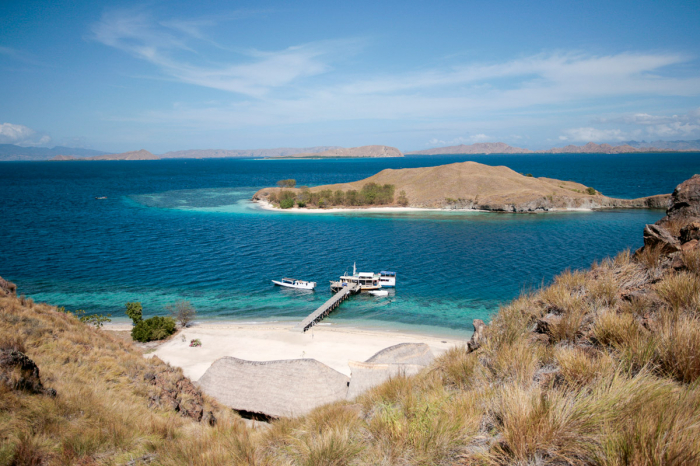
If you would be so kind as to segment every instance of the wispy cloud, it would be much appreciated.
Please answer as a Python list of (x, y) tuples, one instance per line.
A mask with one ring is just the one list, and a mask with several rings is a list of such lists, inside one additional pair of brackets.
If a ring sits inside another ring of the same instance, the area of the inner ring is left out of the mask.
[(30, 147), (48, 145), (51, 141), (51, 137), (45, 134), (36, 131), (26, 126), (17, 124), (7, 123), (0, 123), (0, 143), (5, 144), (13, 144)]
[(244, 50), (231, 54), (229, 62), (200, 64), (202, 56), (196, 47), (203, 42), (212, 43), (202, 31), (202, 27), (214, 24), (214, 19), (190, 20), (185, 21), (176, 19), (155, 21), (148, 12), (139, 9), (106, 12), (92, 28), (93, 38), (101, 43), (124, 51), (156, 66), (168, 77), (187, 83), (260, 98), (266, 95), (272, 89), (288, 85), (300, 78), (314, 76), (331, 70), (330, 62), (338, 51), (356, 45), (357, 41), (349, 40), (323, 41), (291, 46), (278, 51)]
[[(533, 122), (535, 113), (549, 124), (556, 121), (555, 115), (588, 106), (606, 107), (611, 101), (634, 102), (643, 99), (662, 99), (675, 96), (694, 98), (700, 96), (700, 75), (676, 72), (677, 68), (695, 66), (695, 57), (669, 52), (633, 52), (604, 55), (594, 55), (576, 51), (543, 53), (495, 62), (467, 62), (464, 55), (458, 54), (427, 70), (417, 62), (414, 69), (401, 72), (362, 71), (345, 57), (361, 51), (365, 41), (355, 38), (291, 44), (280, 50), (240, 49), (234, 44), (219, 44), (208, 35), (217, 25), (216, 18), (155, 19), (148, 10), (109, 10), (92, 28), (93, 39), (153, 65), (166, 78), (193, 85), (225, 91), (216, 103), (175, 103), (169, 108), (152, 109), (124, 119), (206, 130), (240, 127), (285, 125), (358, 120), (389, 120), (408, 124), (446, 122), (478, 122), (527, 115)], [(561, 140), (617, 140), (633, 133), (625, 129), (592, 124), (563, 131)], [(446, 143), (460, 143), (460, 133), (465, 143), (479, 142), (474, 137), (491, 132), (490, 126), (473, 127), (443, 136), (427, 135)], [(660, 134), (666, 129), (671, 132), (694, 131), (692, 121), (669, 121), (647, 126)]]
[(596, 118), (593, 122), (597, 127), (585, 127), (568, 129), (558, 138), (562, 141), (620, 141), (643, 138), (700, 138), (700, 107), (680, 115), (655, 115), (647, 113), (635, 113), (616, 117)]

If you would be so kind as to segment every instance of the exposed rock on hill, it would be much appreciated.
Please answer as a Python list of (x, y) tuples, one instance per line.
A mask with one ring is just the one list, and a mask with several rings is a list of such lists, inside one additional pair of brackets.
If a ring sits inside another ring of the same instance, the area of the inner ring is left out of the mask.
[(285, 157), (292, 158), (352, 158), (375, 157), (403, 157), (403, 153), (398, 149), (393, 147), (380, 145), (371, 145), (367, 146), (364, 146), (352, 148), (337, 148), (317, 153), (302, 153), (291, 155)]
[(438, 148), (434, 148), (420, 151), (407, 152), (406, 155), (427, 155), (450, 154), (520, 154), (531, 153), (532, 151), (528, 149), (513, 147), (507, 144), (500, 142), (494, 143), (477, 143), (469, 145), (460, 144), (461, 145)]
[(51, 396), (56, 396), (56, 391), (52, 389), (48, 389), (44, 387), (41, 380), (38, 366), (28, 357), (22, 352), (15, 349), (0, 349), (0, 382), (9, 388), (15, 390), (24, 391), (33, 394), (43, 394)]
[[(386, 169), (371, 177), (356, 182), (321, 186), (310, 188), (311, 193), (326, 190), (360, 190), (366, 183), (387, 184), (394, 185), (396, 196), (404, 190), (410, 207), (435, 208), (513, 212), (527, 212), (574, 209), (627, 208), (664, 208), (668, 206), (669, 195), (660, 195), (637, 199), (616, 199), (605, 196), (593, 189), (578, 183), (542, 177), (538, 178), (522, 175), (505, 166), (490, 166), (473, 162), (465, 162), (434, 167), (403, 169)], [(256, 193), (252, 200), (265, 200), (273, 193), (279, 193), (280, 188), (265, 188)]]

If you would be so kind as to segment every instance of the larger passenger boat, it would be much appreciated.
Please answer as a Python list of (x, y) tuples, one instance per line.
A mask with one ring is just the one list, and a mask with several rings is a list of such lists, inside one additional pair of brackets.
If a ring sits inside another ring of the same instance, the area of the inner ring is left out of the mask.
[(347, 272), (339, 278), (339, 281), (331, 281), (331, 291), (336, 292), (350, 284), (356, 284), (358, 291), (363, 292), (375, 290), (379, 290), (382, 286), (380, 283), (380, 275), (370, 272), (361, 272), (357, 273), (355, 264), (353, 264), (353, 274), (348, 276)]

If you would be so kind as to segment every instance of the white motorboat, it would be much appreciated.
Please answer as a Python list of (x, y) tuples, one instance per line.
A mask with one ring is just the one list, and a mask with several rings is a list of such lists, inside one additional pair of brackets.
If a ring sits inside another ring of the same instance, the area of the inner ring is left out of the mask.
[(294, 279), (292, 278), (283, 278), (279, 281), (273, 279), (272, 281), (275, 285), (297, 289), (312, 290), (316, 287), (316, 282), (312, 282)]
[(369, 291), (369, 294), (376, 297), (385, 297), (389, 294), (387, 290), (383, 290), (379, 289), (381, 290), (375, 290)]
[(386, 288), (389, 287), (396, 287), (396, 272), (388, 271), (380, 271), (379, 276), (379, 281), (382, 287)]

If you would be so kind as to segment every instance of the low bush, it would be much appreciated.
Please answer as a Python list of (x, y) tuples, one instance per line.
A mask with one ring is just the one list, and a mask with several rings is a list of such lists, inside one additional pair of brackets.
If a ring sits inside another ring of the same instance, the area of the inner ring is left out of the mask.
[(277, 183), (278, 186), (284, 188), (294, 188), (296, 185), (296, 180), (294, 179), (285, 179), (283, 180), (279, 180)]
[(282, 199), (280, 202), (280, 208), (284, 209), (288, 209), (293, 207), (295, 203), (296, 202), (292, 199)]
[(145, 342), (164, 339), (171, 335), (175, 332), (176, 325), (174, 320), (170, 317), (155, 316), (148, 319), (139, 321), (132, 330), (131, 334), (133, 339), (140, 342)]

